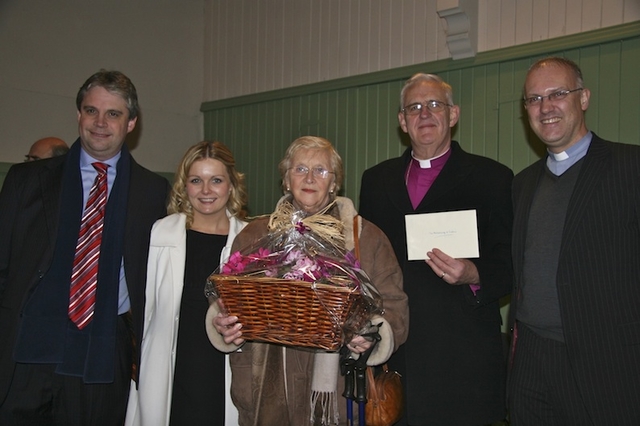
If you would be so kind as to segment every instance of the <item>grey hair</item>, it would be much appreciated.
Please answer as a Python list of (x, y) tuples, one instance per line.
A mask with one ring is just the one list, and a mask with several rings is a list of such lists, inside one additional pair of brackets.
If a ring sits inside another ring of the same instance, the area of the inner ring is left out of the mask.
[(404, 108), (405, 104), (405, 98), (407, 90), (417, 84), (423, 82), (432, 82), (437, 84), (441, 86), (445, 93), (447, 103), (453, 106), (453, 90), (451, 86), (447, 83), (440, 77), (434, 74), (417, 73), (415, 74), (405, 82), (401, 90), (400, 95), (400, 109)]

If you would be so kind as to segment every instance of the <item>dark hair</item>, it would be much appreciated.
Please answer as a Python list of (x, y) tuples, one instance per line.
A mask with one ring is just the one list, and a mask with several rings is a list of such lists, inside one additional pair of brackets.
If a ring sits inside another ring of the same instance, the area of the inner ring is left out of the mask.
[(69, 151), (69, 147), (64, 145), (57, 145), (52, 148), (52, 156), (55, 157), (60, 156), (65, 154)]
[(229, 148), (220, 142), (216, 141), (203, 141), (189, 148), (183, 157), (176, 173), (168, 207), (168, 213), (184, 213), (187, 217), (186, 225), (189, 229), (193, 222), (193, 207), (189, 201), (186, 189), (186, 184), (190, 169), (194, 162), (205, 159), (214, 159), (222, 162), (225, 166), (231, 182), (231, 193), (226, 207), (233, 216), (240, 218), (244, 218), (246, 214), (244, 207), (247, 203), (247, 195), (244, 183), (244, 175), (236, 170), (235, 165), (235, 160)]
[(94, 87), (101, 87), (110, 92), (121, 96), (126, 102), (129, 115), (129, 120), (136, 118), (139, 113), (139, 108), (136, 88), (128, 77), (119, 71), (109, 71), (102, 69), (87, 79), (78, 92), (76, 99), (76, 105), (79, 112), (81, 108), (81, 105), (88, 90)]

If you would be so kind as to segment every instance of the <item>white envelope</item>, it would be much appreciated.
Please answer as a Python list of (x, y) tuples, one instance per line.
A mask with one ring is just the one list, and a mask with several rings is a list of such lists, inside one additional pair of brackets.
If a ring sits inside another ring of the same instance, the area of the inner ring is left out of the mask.
[(479, 257), (476, 210), (471, 210), (405, 215), (408, 260), (425, 260), (427, 257), (426, 253), (434, 248), (438, 248), (448, 255), (454, 258), (475, 258)]

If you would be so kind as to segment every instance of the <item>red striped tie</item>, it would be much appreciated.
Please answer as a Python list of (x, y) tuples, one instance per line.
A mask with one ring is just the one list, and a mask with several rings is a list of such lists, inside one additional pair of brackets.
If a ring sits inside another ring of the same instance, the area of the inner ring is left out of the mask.
[(102, 234), (104, 213), (107, 199), (107, 164), (96, 162), (92, 164), (98, 173), (90, 191), (80, 228), (75, 257), (72, 270), (69, 307), (69, 317), (79, 329), (83, 329), (92, 320), (94, 308)]

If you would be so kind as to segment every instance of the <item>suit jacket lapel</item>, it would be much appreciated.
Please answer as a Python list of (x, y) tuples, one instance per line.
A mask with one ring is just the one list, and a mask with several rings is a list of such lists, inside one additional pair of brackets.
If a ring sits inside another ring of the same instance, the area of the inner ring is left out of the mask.
[(398, 211), (412, 211), (413, 209), (408, 193), (404, 179), (407, 165), (409, 161), (411, 153), (411, 148), (408, 148), (402, 156), (393, 160), (388, 163), (388, 167), (383, 172), (386, 178), (384, 181), (386, 186), (385, 190), (389, 195), (390, 200)]
[[(562, 244), (560, 257), (567, 246), (571, 243), (583, 216), (585, 207), (587, 202), (592, 202), (592, 194), (599, 183), (602, 173), (606, 171), (609, 150), (599, 137), (594, 135), (588, 152), (584, 159), (576, 185), (572, 193), (568, 207), (563, 232)], [(513, 200), (518, 209), (514, 211), (513, 258), (515, 271), (522, 270), (522, 259), (526, 237), (526, 230), (531, 206), (540, 178), (545, 171), (545, 157), (537, 163), (539, 167), (534, 172), (534, 178), (524, 180), (519, 194), (513, 194), (519, 197)]]
[(535, 167), (532, 171), (533, 177), (529, 178), (523, 180), (522, 185), (518, 194), (513, 194), (518, 198), (514, 198), (513, 202), (515, 207), (514, 214), (513, 241), (513, 254), (514, 270), (518, 271), (522, 271), (524, 251), (524, 247), (526, 240), (526, 233), (531, 207), (540, 179), (545, 172), (545, 158), (535, 163)]
[(567, 209), (567, 213), (564, 227), (561, 254), (564, 249), (572, 240), (582, 219), (585, 209), (586, 204), (594, 201), (593, 194), (601, 180), (602, 174), (606, 172), (608, 165), (608, 160), (610, 153), (608, 147), (594, 134), (591, 144), (582, 164), (578, 179), (573, 192)]

